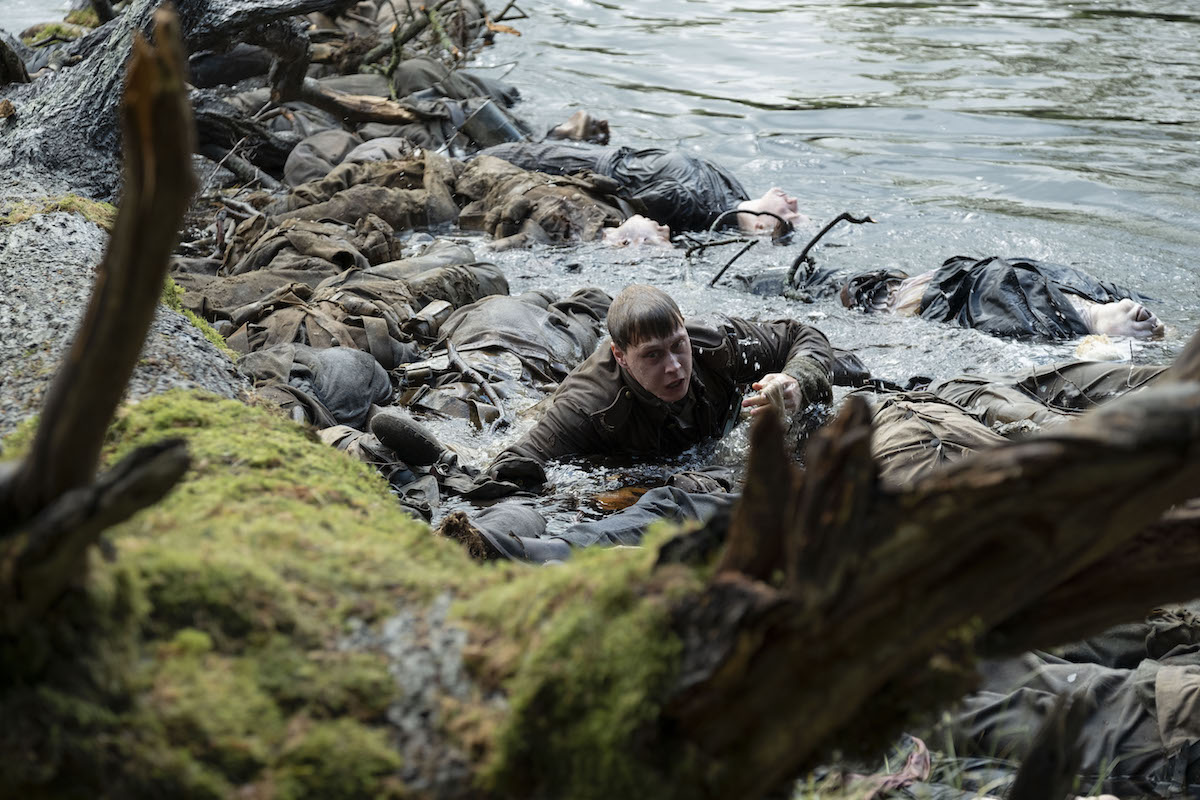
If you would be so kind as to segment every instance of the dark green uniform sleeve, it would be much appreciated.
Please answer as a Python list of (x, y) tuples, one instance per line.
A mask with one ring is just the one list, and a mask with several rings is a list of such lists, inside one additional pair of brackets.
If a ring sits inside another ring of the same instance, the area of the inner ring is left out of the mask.
[(549, 408), (533, 427), (516, 443), (502, 451), (487, 468), (489, 475), (498, 480), (512, 481), (531, 488), (545, 483), (544, 465), (549, 461), (572, 455), (595, 455), (605, 452), (604, 443), (585, 410), (590, 407), (585, 391), (569, 376), (551, 400)]
[(726, 332), (734, 342), (732, 372), (734, 379), (740, 383), (750, 383), (768, 373), (781, 372), (794, 377), (799, 383), (804, 398), (803, 407), (815, 403), (830, 403), (832, 399), (833, 350), (827, 338), (818, 329), (790, 319), (754, 323), (740, 318), (728, 318), (725, 323)]

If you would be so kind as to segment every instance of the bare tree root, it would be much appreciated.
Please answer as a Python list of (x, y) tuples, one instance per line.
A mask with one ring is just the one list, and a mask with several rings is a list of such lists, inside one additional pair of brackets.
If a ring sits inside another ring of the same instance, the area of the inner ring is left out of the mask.
[(158, 304), (171, 250), (195, 184), (189, 161), (194, 137), (183, 77), (183, 54), (175, 15), (161, 10), (156, 16), (156, 46), (137, 38), (131, 59), (122, 114), (125, 149), (125, 190), (117, 220), (82, 324), (48, 394), (29, 454), (0, 484), (0, 518), (7, 520), (0, 539), (0, 596), (4, 596), (5, 622), (10, 627), (41, 611), (82, 573), (84, 552), (102, 530), (161, 497), (182, 474), (188, 460), (181, 444), (173, 443), (135, 452), (115, 469), (94, 482), (105, 432), (125, 391)]
[(970, 687), (976, 642), (995, 652), (1060, 643), (1145, 614), (1157, 602), (1188, 599), (1196, 594), (1194, 576), (1200, 560), (1195, 534), (1200, 505), (1162, 513), (1195, 493), (1200, 471), (1200, 384), (1193, 382), (1199, 344), (1194, 340), (1175, 366), (1175, 380), (1097, 408), (1061, 432), (977, 454), (900, 492), (882, 487), (870, 452), (871, 414), (862, 399), (849, 397), (839, 417), (809, 443), (806, 474), (796, 475), (784, 456), (777, 423), (765, 418), (755, 427), (744, 500), (734, 512), (725, 552), (705, 593), (676, 608), (674, 626), (684, 642), (683, 666), (664, 715), (706, 764), (705, 791), (712, 796), (752, 798), (768, 792), (835, 747), (884, 742), (914, 715), (950, 703)]

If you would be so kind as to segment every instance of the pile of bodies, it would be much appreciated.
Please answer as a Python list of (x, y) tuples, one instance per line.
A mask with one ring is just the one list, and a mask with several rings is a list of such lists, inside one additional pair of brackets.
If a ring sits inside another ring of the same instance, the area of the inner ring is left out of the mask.
[[(456, 229), (490, 234), (488, 248), (609, 238), (620, 243), (646, 238), (669, 244), (670, 231), (705, 230), (723, 216), (749, 233), (774, 231), (799, 219), (795, 199), (774, 188), (755, 201), (726, 169), (686, 154), (561, 141), (566, 138), (608, 141), (608, 126), (580, 115), (539, 143), (512, 113), (516, 89), (421, 58), (405, 59), (393, 78), (357, 74), (319, 78), (342, 92), (399, 98), (421, 112), (421, 123), (348, 125), (304, 103), (290, 103), (268, 118), (293, 144), (278, 174), (290, 189), (227, 204), (213, 227), (215, 255), (177, 259), (173, 271), (185, 304), (219, 328), (262, 395), (320, 431), (322, 439), (381, 469), (411, 513), (432, 521), (445, 492), (492, 499), (538, 486), (542, 473), (527, 481), (462, 461), (421, 424), (421, 418), (455, 418), (484, 429), (508, 419), (507, 399), (546, 397), (584, 361), (607, 353), (605, 322), (613, 297), (586, 286), (564, 298), (540, 291), (511, 296), (505, 274), (469, 246), (445, 237)], [(1057, 693), (1080, 686), (1099, 702), (1090, 722), (1084, 768), (1147, 789), (1181, 789), (1200, 780), (1200, 737), (1186, 713), (1200, 687), (1200, 620), (1182, 611), (1155, 618), (1143, 652), (1131, 645), (1109, 659), (1076, 651), (990, 667), (985, 691), (971, 699), (961, 727), (960, 753), (1019, 754)], [(937, 467), (1069, 418), (1103, 401), (1153, 382), (1163, 368), (1080, 362), (1051, 365), (1024, 376), (962, 377), (903, 388), (870, 377), (853, 355), (836, 351), (815, 331), (799, 379), (805, 406), (828, 412), (831, 385), (866, 386), (876, 408), (874, 450), (885, 480), (903, 485)], [(819, 276), (852, 306), (920, 315), (1016, 337), (1069, 338), (1105, 328), (1134, 336), (1161, 333), (1161, 325), (1132, 292), (1059, 267), (1018, 259), (952, 259), (915, 282), (906, 275)], [(637, 544), (650, 520), (710, 517), (736, 499), (736, 483), (725, 477), (691, 473), (645, 493), (636, 504), (607, 519), (551, 533), (530, 502), (500, 502), (460, 524), (481, 555), (552, 563), (589, 544)], [(269, 104), (263, 55), (246, 48), (192, 59), (198, 82), (218, 102), (259, 115)], [(376, 32), (395, 22), (385, 13), (390, 4), (361, 3), (353, 16), (313, 23), (349, 31), (376, 19)], [(232, 77), (243, 82), (241, 92), (219, 86)]]

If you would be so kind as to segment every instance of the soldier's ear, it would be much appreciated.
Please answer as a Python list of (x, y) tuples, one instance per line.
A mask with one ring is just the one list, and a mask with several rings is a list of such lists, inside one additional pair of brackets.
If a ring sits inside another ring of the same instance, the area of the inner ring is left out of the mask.
[(625, 353), (613, 343), (609, 345), (616, 360), (621, 367), (628, 369), (628, 365), (626, 360)]

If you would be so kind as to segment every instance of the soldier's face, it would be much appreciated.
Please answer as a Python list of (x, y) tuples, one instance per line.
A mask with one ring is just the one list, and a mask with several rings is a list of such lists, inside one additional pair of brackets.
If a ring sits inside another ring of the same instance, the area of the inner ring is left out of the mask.
[(649, 339), (630, 346), (623, 351), (613, 345), (613, 352), (619, 364), (627, 370), (639, 384), (660, 399), (670, 403), (681, 400), (688, 392), (692, 370), (692, 355), (690, 339), (685, 328), (681, 325), (671, 334), (662, 338)]

